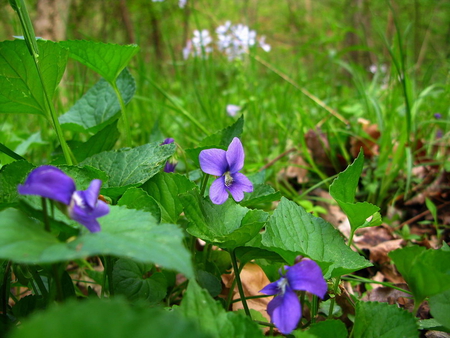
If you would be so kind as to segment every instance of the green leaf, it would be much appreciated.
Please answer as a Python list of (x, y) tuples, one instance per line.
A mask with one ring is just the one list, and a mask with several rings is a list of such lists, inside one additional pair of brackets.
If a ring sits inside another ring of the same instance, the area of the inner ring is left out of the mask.
[(193, 190), (180, 196), (185, 209), (185, 214), (190, 223), (189, 223), (187, 231), (192, 235), (219, 246), (222, 248), (233, 249), (243, 245), (257, 235), (263, 226), (269, 215), (261, 210), (250, 210), (237, 204), (231, 199), (221, 205), (215, 205), (208, 199), (202, 198), (197, 191)]
[[(0, 113), (22, 113), (47, 115), (46, 103), (43, 88), (33, 59), (26, 45), (25, 41), (21, 40), (0, 42)], [(42, 76), (43, 84), (49, 96), (52, 97), (63, 75), (67, 62), (68, 52), (56, 43), (49, 41), (37, 41), (40, 50), (39, 63)]]
[[(58, 118), (63, 128), (73, 131), (80, 132), (89, 132), (96, 133), (114, 120), (119, 117), (121, 108), (116, 94), (110, 84), (105, 79), (101, 79), (91, 88), (72, 106), (68, 112)], [(126, 105), (132, 98), (136, 90), (135, 81), (126, 67), (120, 74), (117, 80), (117, 86)]]
[(32, 170), (34, 166), (30, 163), (24, 160), (13, 162), (4, 166), (0, 170), (0, 210), (2, 204), (6, 205), (17, 202), (17, 199), (19, 195), (17, 189), (18, 184), (23, 183), (28, 173)]
[(302, 207), (291, 201), (283, 197), (280, 203), (266, 225), (266, 230), (262, 237), (262, 244), (266, 247), (278, 253), (286, 259), (291, 265), (297, 255), (301, 255), (306, 256), (316, 261), (323, 268), (327, 265), (319, 262), (331, 263), (327, 271), (323, 271), (326, 278), (339, 276), (373, 265), (357, 253), (351, 250), (345, 243), (339, 232), (330, 224), (321, 218), (315, 217), (306, 211)]
[[(81, 162), (89, 157), (90, 157), (101, 152), (111, 150), (114, 146), (118, 139), (120, 134), (117, 128), (117, 120), (116, 120), (92, 136), (85, 142), (79, 142), (75, 144), (72, 141), (69, 145), (74, 155), (78, 162)], [(65, 164), (66, 162), (63, 154), (62, 153), (52, 160), (51, 164)]]
[(280, 192), (275, 191), (275, 189), (269, 185), (263, 184), (253, 184), (253, 193), (246, 193), (244, 199), (239, 203), (243, 206), (252, 206), (269, 203), (280, 200), (281, 196)]
[(160, 302), (167, 295), (167, 280), (163, 273), (158, 272), (150, 274), (153, 266), (150, 264), (135, 262), (128, 259), (121, 258), (115, 262), (113, 270), (113, 279), (114, 291), (115, 293), (124, 295), (131, 301), (135, 301), (141, 299), (145, 300), (153, 304)]
[(450, 330), (450, 288), (445, 291), (430, 297), (429, 302), (430, 309), (432, 316), (444, 326)]
[(257, 324), (253, 322), (248, 318), (233, 312), (226, 312), (219, 302), (215, 301), (206, 290), (202, 289), (194, 280), (190, 280), (189, 284), (180, 306), (176, 312), (180, 312), (186, 317), (196, 322), (198, 327), (213, 337), (222, 338), (228, 338), (232, 337), (236, 338), (259, 337), (263, 337), (262, 331), (260, 331)]
[(379, 207), (376, 206), (367, 202), (358, 203), (354, 203), (356, 190), (358, 186), (358, 182), (362, 172), (364, 163), (364, 157), (362, 149), (358, 156), (352, 164), (347, 167), (347, 169), (340, 173), (330, 186), (330, 194), (337, 202), (348, 218), (351, 226), (352, 231), (354, 231), (358, 228), (365, 226), (372, 226), (375, 224), (365, 220), (379, 211)]
[(353, 330), (353, 337), (358, 338), (381, 338), (404, 337), (419, 337), (416, 321), (413, 315), (405, 310), (399, 308), (395, 305), (390, 305), (386, 303), (370, 302), (363, 302), (361, 301), (357, 303), (356, 309), (355, 324)]
[(19, 263), (38, 264), (56, 263), (98, 255), (108, 255), (131, 258), (138, 262), (158, 264), (168, 269), (172, 269), (183, 273), (189, 278), (193, 277), (193, 269), (189, 253), (183, 244), (183, 231), (175, 225), (169, 224), (158, 225), (157, 221), (148, 213), (117, 206), (110, 206), (110, 213), (106, 216), (98, 219), (103, 230), (97, 233), (89, 233), (85, 228), (82, 235), (70, 242), (60, 242), (51, 234), (43, 230), (43, 225), (35, 220), (28, 218), (17, 210), (7, 209), (0, 213), (0, 258), (9, 259)]
[(450, 278), (450, 252), (442, 250), (427, 250), (426, 248), (417, 246), (411, 246), (393, 251), (388, 254), (394, 261), (397, 269), (401, 274), (407, 283), (414, 297), (416, 303), (420, 303), (427, 297), (433, 296), (450, 289), (450, 283), (448, 282)]
[(345, 324), (339, 320), (325, 320), (327, 321), (318, 322), (311, 325), (307, 331), (296, 330), (292, 333), (295, 338), (347, 338), (348, 334)]
[(142, 210), (151, 213), (159, 223), (161, 220), (161, 212), (160, 208), (158, 204), (153, 197), (149, 196), (143, 189), (139, 188), (132, 187), (125, 191), (125, 192), (119, 200), (117, 204), (126, 206), (130, 209)]
[(167, 222), (176, 223), (183, 209), (183, 206), (180, 199), (179, 194), (182, 194), (194, 188), (196, 185), (184, 176), (178, 174), (161, 172), (151, 178), (141, 187), (160, 204), (162, 215), (162, 219)]
[(132, 57), (139, 51), (139, 47), (136, 45), (123, 45), (109, 44), (98, 42), (82, 40), (70, 40), (58, 42), (59, 44), (69, 50), (69, 56), (90, 68), (102, 76), (108, 82), (113, 83), (122, 71), (128, 64)]
[(111, 338), (120, 338), (132, 336), (134, 338), (206, 338), (211, 337), (197, 329), (193, 323), (178, 314), (158, 308), (151, 308), (141, 303), (130, 304), (121, 298), (101, 299), (94, 298), (81, 302), (71, 301), (61, 304), (55, 304), (45, 311), (39, 312), (28, 320), (24, 320), (20, 327), (10, 332), (10, 338), (27, 338), (56, 337), (75, 338), (79, 337), (90, 338), (106, 337)]
[(342, 321), (338, 320), (328, 320), (312, 324), (310, 328), (307, 332), (314, 335), (318, 337), (337, 338), (346, 338), (348, 335), (347, 329), (345, 325)]
[(82, 165), (89, 165), (104, 171), (110, 178), (104, 188), (104, 193), (112, 198), (116, 198), (123, 194), (129, 187), (140, 185), (158, 173), (164, 165), (166, 161), (175, 151), (175, 144), (160, 145), (159, 143), (152, 143), (134, 148), (124, 148), (114, 151), (109, 151), (100, 153), (92, 156), (79, 164)]

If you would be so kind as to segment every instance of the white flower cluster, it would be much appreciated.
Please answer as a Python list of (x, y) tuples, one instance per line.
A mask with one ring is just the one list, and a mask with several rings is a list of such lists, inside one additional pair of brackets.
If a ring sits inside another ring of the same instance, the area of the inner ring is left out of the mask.
[(212, 39), (210, 35), (208, 30), (205, 29), (201, 31), (197, 30), (194, 31), (194, 36), (190, 41), (189, 39), (186, 46), (183, 50), (183, 55), (184, 59), (188, 58), (191, 53), (196, 57), (208, 54), (212, 52), (212, 47), (209, 46), (212, 42)]
[[(233, 60), (240, 57), (244, 54), (249, 52), (250, 47), (254, 46), (258, 41), (258, 45), (265, 51), (268, 52), (271, 50), (271, 46), (265, 43), (265, 36), (260, 37), (257, 41), (255, 30), (249, 30), (249, 27), (242, 24), (232, 25), (230, 21), (228, 21), (223, 25), (219, 26), (216, 30), (217, 38), (218, 38), (217, 45), (218, 50), (226, 54), (229, 60)], [(194, 31), (194, 38), (188, 41), (186, 46), (183, 50), (183, 56), (186, 60), (191, 54), (194, 56), (202, 56), (213, 51), (209, 45), (213, 41), (207, 29), (200, 31)]]

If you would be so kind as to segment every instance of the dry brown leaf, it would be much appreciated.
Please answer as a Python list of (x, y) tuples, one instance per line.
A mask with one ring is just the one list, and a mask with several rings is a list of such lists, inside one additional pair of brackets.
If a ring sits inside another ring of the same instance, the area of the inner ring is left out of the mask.
[[(257, 264), (251, 263), (247, 263), (241, 271), (240, 276), (244, 291), (245, 296), (248, 297), (262, 295), (259, 291), (269, 284), (270, 282), (264, 272)], [(263, 297), (265, 298), (248, 299), (247, 302), (249, 308), (260, 312), (270, 323), (270, 318), (267, 312), (267, 305), (273, 297)], [(222, 275), (222, 280), (225, 285), (225, 287), (230, 288), (235, 277), (233, 272), (230, 274), (226, 274)], [(242, 302), (234, 302), (231, 310), (236, 311), (243, 308)], [(229, 291), (233, 293), (233, 300), (241, 298), (240, 297), (237, 286), (234, 289)]]
[(374, 156), (379, 154), (379, 147), (376, 141), (377, 141), (381, 134), (380, 133), (376, 124), (372, 124), (367, 120), (360, 118), (359, 117), (358, 121), (362, 126), (362, 128), (366, 135), (358, 137), (352, 137), (350, 141), (351, 146), (350, 153), (356, 158), (358, 155), (361, 148), (363, 149), (364, 155), (367, 158), (371, 158)]

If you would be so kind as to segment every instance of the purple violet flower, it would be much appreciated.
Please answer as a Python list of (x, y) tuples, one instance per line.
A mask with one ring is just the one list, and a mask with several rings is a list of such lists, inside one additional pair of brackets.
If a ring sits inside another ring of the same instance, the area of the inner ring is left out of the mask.
[(300, 291), (307, 291), (321, 298), (323, 298), (327, 291), (327, 284), (323, 277), (321, 270), (315, 261), (305, 259), (291, 267), (285, 266), (286, 274), (280, 272), (281, 278), (278, 280), (265, 286), (260, 292), (269, 295), (276, 295), (268, 304), (267, 311), (271, 318), (271, 320), (281, 333), (285, 334), (289, 334), (297, 327), (302, 315), (302, 311), (300, 302), (295, 290)]
[[(164, 168), (164, 172), (169, 173), (173, 173), (175, 170), (177, 163), (176, 159), (173, 157), (166, 161)], [(174, 139), (172, 138), (167, 138), (159, 145), (165, 145), (167, 144), (174, 143)]]
[(87, 190), (77, 192), (74, 180), (59, 169), (52, 166), (46, 165), (34, 169), (28, 176), (24, 184), (18, 186), (18, 192), (23, 195), (36, 195), (54, 200), (61, 203), (65, 206), (63, 211), (67, 213), (69, 217), (87, 227), (90, 232), (97, 232), (101, 230), (97, 218), (105, 215), (109, 213), (109, 208), (106, 203), (98, 199), (100, 189), (102, 182), (97, 179), (93, 180)]
[(243, 168), (245, 155), (242, 144), (239, 138), (235, 137), (230, 144), (227, 151), (214, 148), (201, 151), (199, 156), (200, 166), (203, 171), (208, 174), (213, 175), (218, 177), (212, 184), (210, 188), (209, 194), (211, 201), (215, 204), (222, 204), (228, 199), (228, 192), (232, 194), (233, 199), (237, 202), (241, 201), (244, 197), (244, 192), (253, 192), (253, 186), (249, 179), (239, 171)]

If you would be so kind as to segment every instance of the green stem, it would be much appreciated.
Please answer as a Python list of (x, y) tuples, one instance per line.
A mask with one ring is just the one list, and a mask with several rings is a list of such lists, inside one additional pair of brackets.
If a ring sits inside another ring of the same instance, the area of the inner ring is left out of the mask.
[(53, 278), (55, 284), (56, 292), (56, 296), (55, 298), (57, 302), (62, 302), (64, 297), (63, 296), (62, 286), (61, 281), (61, 274), (59, 270), (60, 270), (60, 264), (56, 263), (51, 265)]
[(39, 274), (35, 269), (38, 267), (34, 266), (30, 266), (30, 268), (29, 270), (33, 277), (33, 279), (36, 283), (40, 292), (40, 293), (43, 297), (47, 305), (48, 299), (48, 292)]
[(332, 318), (333, 313), (334, 309), (334, 307), (336, 300), (336, 296), (340, 282), (340, 277), (337, 277), (335, 281), (333, 291), (333, 298), (331, 298), (329, 311), (328, 316), (328, 318)]
[(27, 10), (23, 0), (9, 0), (12, 7), (17, 13), (19, 17), (24, 35), (25, 42), (33, 59), (44, 94), (47, 116), (47, 117), (52, 123), (57, 135), (59, 141), (67, 164), (72, 165), (75, 158), (74, 157), (63, 136), (63, 133), (61, 128), (49, 95), (46, 89), (39, 64), (39, 51), (34, 30)]
[(5, 268), (2, 285), (1, 294), (0, 298), (2, 301), (2, 312), (5, 317), (7, 313), (8, 297), (8, 288), (9, 290), (8, 283), (9, 285), (8, 280), (10, 277), (11, 261), (9, 260)]
[(240, 296), (246, 315), (251, 319), (251, 314), (247, 304), (242, 284), (240, 277), (240, 273), (239, 269), (235, 252), (235, 248), (230, 252), (231, 256), (231, 259), (233, 267), (233, 269), (235, 273), (235, 279), (237, 283)]
[(316, 322), (316, 317), (318, 310), (318, 297), (315, 295), (313, 295), (311, 307), (311, 322), (312, 324)]
[(47, 211), (47, 207), (46, 198), (42, 197), (41, 196), (42, 208), (43, 214), (44, 228), (47, 232), (50, 232), (51, 231), (50, 227), (50, 223)]
[(122, 115), (122, 126), (123, 126), (122, 130), (125, 136), (126, 144), (131, 147), (132, 146), (131, 129), (130, 124), (126, 110), (125, 102), (124, 101), (121, 93), (117, 86), (116, 80), (110, 83), (118, 99), (121, 109)]
[(200, 196), (204, 197), (205, 192), (207, 185), (208, 179), (209, 181), (209, 176), (208, 174), (204, 174), (203, 179), (202, 177), (201, 188)]

